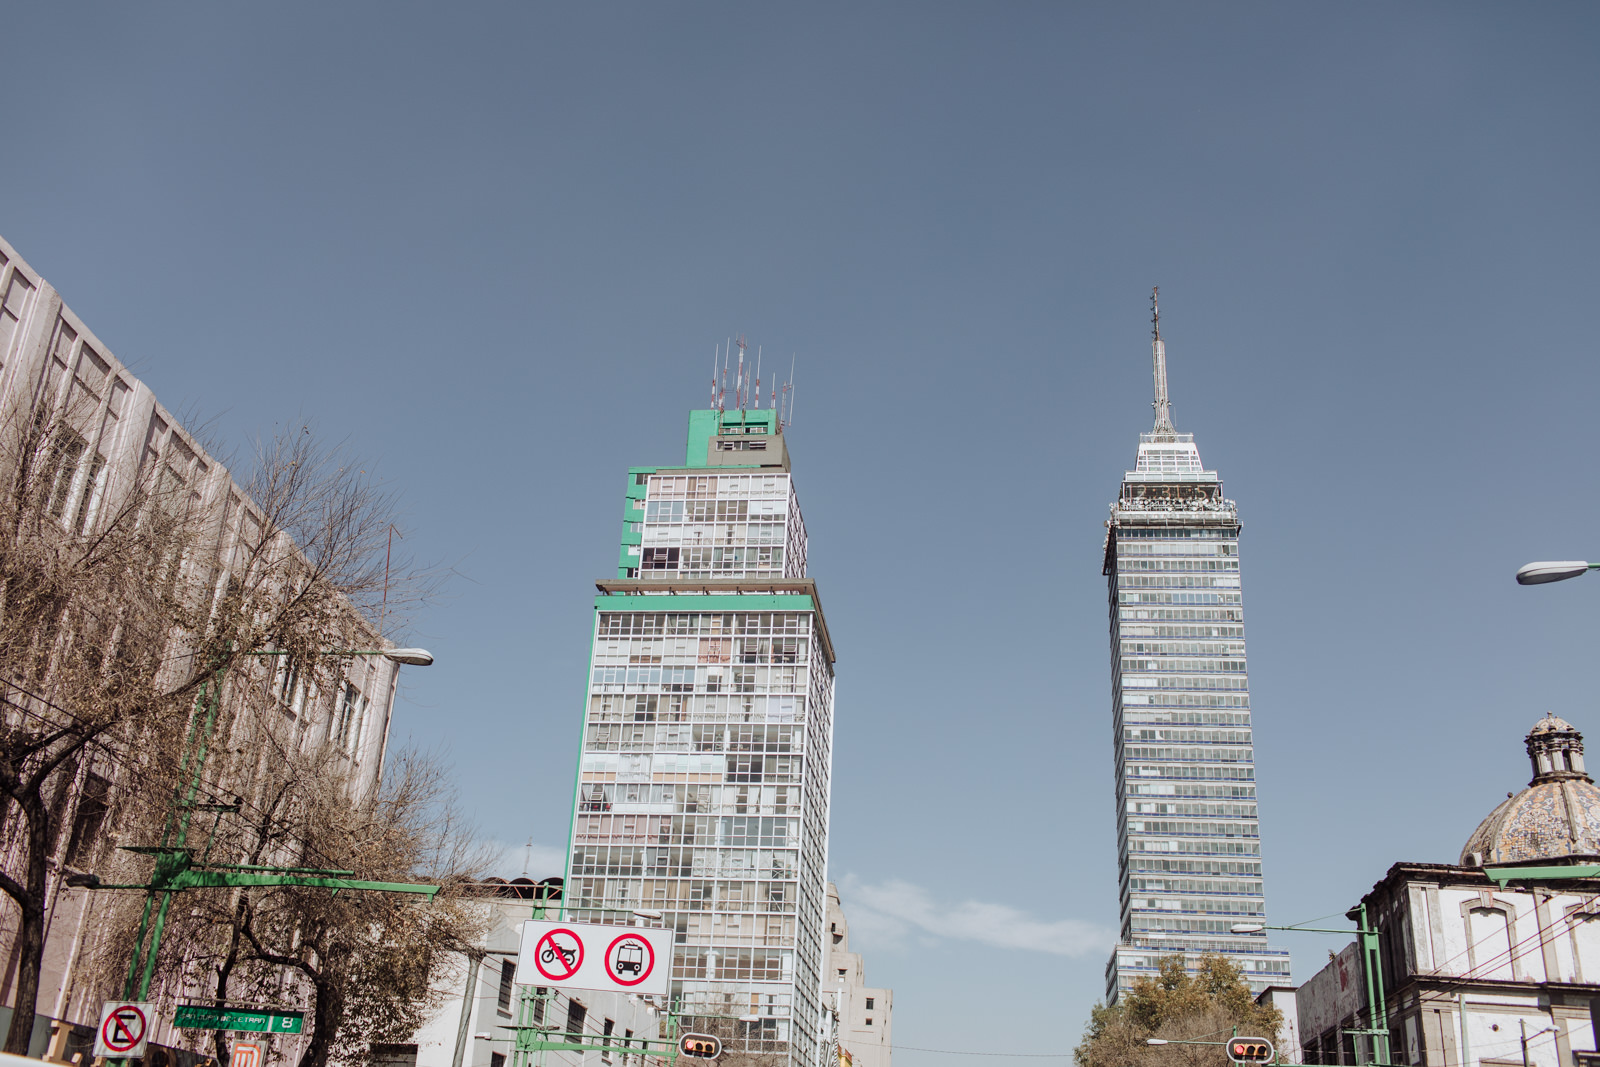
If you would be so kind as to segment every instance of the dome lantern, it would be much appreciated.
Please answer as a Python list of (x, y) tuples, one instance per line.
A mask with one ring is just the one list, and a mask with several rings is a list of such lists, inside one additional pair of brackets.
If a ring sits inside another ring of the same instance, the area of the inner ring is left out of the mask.
[(1585, 781), (1592, 781), (1584, 770), (1582, 735), (1570, 724), (1550, 712), (1532, 728), (1526, 738), (1526, 748), (1532, 764), (1534, 777), (1531, 784), (1568, 778), (1580, 778)]

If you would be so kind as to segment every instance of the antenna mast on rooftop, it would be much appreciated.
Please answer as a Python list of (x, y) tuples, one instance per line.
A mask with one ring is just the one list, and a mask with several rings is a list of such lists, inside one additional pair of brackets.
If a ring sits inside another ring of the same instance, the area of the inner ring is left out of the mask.
[(778, 433), (783, 433), (790, 423), (790, 411), (792, 411), (792, 397), (794, 370), (794, 357), (792, 354), (791, 363), (791, 373), (788, 379), (782, 384), (781, 389), (775, 388), (773, 394), (773, 404), (778, 413), (777, 428)]
[(739, 352), (736, 377), (735, 403), (740, 411), (742, 417), (746, 404), (744, 371), (745, 353), (748, 344), (742, 333), (737, 340)]
[(723, 348), (720, 382), (717, 398), (716, 407), (719, 413), (719, 426), (720, 424), (720, 416), (725, 410), (725, 398), (728, 368), (728, 354), (731, 349), (731, 337)]
[(1153, 356), (1155, 433), (1165, 435), (1176, 434), (1171, 418), (1168, 391), (1164, 345), (1159, 329), (1159, 287), (1152, 289)]
[(784, 423), (785, 428), (792, 424), (792, 412), (794, 404), (795, 394), (795, 380), (794, 357), (792, 353), (792, 362), (790, 378), (785, 388), (789, 395), (788, 413)]

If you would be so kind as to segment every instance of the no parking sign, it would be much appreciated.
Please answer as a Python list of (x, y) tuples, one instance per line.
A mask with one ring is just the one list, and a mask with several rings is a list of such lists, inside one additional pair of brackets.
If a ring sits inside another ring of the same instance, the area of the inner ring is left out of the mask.
[(667, 930), (597, 924), (530, 921), (523, 924), (521, 948), (514, 981), (523, 984), (664, 995), (669, 990), (671, 971), (672, 932)]
[(143, 1057), (149, 1036), (150, 1024), (154, 1017), (151, 1004), (145, 1003), (118, 1002), (105, 1002), (94, 1050), (95, 1056), (130, 1058)]

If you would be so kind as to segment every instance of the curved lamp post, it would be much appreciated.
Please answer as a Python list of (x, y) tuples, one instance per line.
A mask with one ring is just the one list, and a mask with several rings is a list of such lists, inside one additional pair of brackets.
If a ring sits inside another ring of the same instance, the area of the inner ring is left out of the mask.
[(1528, 563), (1516, 571), (1516, 581), (1522, 585), (1536, 585), (1559, 581), (1577, 577), (1591, 570), (1600, 569), (1600, 563), (1592, 564), (1586, 561), (1540, 561)]

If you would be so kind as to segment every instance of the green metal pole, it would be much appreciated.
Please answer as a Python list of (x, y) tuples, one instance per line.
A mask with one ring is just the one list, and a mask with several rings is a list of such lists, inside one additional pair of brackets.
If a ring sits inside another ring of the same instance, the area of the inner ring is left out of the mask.
[(1389, 1038), (1378, 935), (1377, 930), (1369, 925), (1366, 904), (1362, 903), (1357, 908), (1369, 1013), (1369, 1025), (1374, 1032), (1370, 1035), (1372, 1055), (1369, 1062), (1388, 1066), (1390, 1060)]
[[(123, 995), (124, 999), (133, 999), (140, 975), (144, 968), (146, 935), (149, 930), (150, 914), (158, 892), (152, 889), (147, 894), (136, 936), (136, 942), (125, 981)], [(201, 714), (191, 716), (179, 766), (180, 775), (187, 771), (194, 745), (196, 730), (201, 721)], [(160, 847), (165, 848), (169, 843), (173, 827), (173, 814), (169, 811), (160, 841)], [(197, 698), (197, 709), (208, 702), (210, 683), (203, 683)]]
[(173, 893), (165, 890), (161, 895), (161, 899), (153, 928), (149, 949), (146, 955), (144, 968), (135, 999), (141, 1002), (147, 1000), (162, 936)]
[[(210, 691), (206, 694), (204, 723), (201, 728), (198, 748), (194, 755), (189, 784), (179, 812), (177, 838), (172, 847), (181, 850), (186, 845), (195, 799), (201, 786), (205, 762), (220, 700), (222, 668), (217, 668), (211, 681), (203, 688)], [(162, 894), (136, 998), (139, 1002), (146, 1000), (153, 976), (160, 944), (173, 893), (167, 889)]]
[(152, 908), (156, 895), (155, 891), (151, 890), (147, 893), (136, 937), (136, 944), (131, 957), (127, 976), (125, 980), (123, 998), (132, 1000), (137, 979), (142, 967), (145, 940)]

